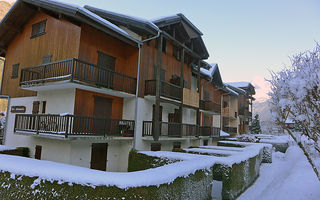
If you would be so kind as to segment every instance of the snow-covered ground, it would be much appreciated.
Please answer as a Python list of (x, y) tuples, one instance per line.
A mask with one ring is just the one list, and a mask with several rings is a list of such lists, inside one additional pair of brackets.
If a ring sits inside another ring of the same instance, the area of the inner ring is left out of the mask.
[(238, 200), (257, 200), (255, 199), (264, 200), (282, 200), (286, 199), (295, 200), (320, 200), (320, 183), (303, 153), (299, 148), (295, 146), (290, 146), (285, 154), (279, 152), (273, 153), (273, 163), (269, 164), (264, 164), (261, 166), (259, 178), (256, 181), (249, 189), (238, 198)]

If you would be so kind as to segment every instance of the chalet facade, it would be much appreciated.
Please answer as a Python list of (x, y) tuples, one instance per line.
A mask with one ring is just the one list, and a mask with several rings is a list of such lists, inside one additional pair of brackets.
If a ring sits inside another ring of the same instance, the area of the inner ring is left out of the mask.
[[(66, 163), (106, 171), (126, 171), (129, 151), (133, 148), (140, 150), (171, 150), (175, 148), (184, 148), (189, 146), (214, 144), (219, 139), (220, 129), (231, 126), (234, 122), (224, 125), (224, 119), (231, 119), (232, 113), (229, 105), (238, 105), (238, 97), (236, 102), (232, 100), (230, 92), (222, 82), (218, 65), (210, 65), (202, 60), (209, 58), (209, 54), (202, 39), (202, 32), (188, 20), (183, 14), (179, 14), (151, 21), (111, 12), (88, 6), (81, 7), (50, 1), (21, 0), (16, 2), (0, 24), (0, 56), (6, 58), (0, 94), (10, 96), (8, 119), (4, 144), (11, 146), (26, 146), (30, 148), (32, 157)], [(13, 108), (21, 108), (17, 112)], [(224, 116), (228, 109), (228, 115)]]

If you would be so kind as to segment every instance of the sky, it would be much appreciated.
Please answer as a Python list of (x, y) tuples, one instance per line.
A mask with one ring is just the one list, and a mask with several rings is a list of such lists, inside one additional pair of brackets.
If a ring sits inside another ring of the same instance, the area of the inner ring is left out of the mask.
[(103, 9), (148, 19), (152, 19), (173, 14), (182, 13), (196, 26), (204, 33), (203, 38), (210, 55), (208, 63), (218, 63), (223, 82), (246, 81), (252, 81), (261, 84), (256, 87), (264, 87), (265, 83), (264, 78), (270, 78), (269, 71), (278, 71), (285, 66), (290, 64), (289, 56), (314, 48), (316, 41), (320, 42), (320, 0), (267, 0), (222, 0), (163, 0), (161, 1), (149, 0), (59, 0), (65, 2), (80, 5), (90, 5)]

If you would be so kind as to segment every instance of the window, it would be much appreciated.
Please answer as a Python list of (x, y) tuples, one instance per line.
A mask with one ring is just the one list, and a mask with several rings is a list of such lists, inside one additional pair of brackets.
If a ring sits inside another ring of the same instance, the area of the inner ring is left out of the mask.
[(45, 64), (52, 62), (51, 61), (52, 55), (47, 55), (49, 56), (44, 56), (42, 60), (42, 63)]
[(181, 142), (173, 142), (173, 149), (180, 149), (181, 147)]
[(42, 114), (45, 114), (46, 112), (46, 101), (42, 101)]
[(31, 39), (32, 38), (34, 38), (42, 35), (45, 34), (46, 24), (46, 20), (44, 20), (40, 22), (32, 25)]
[[(166, 53), (166, 40), (167, 39), (163, 38), (162, 43), (162, 52)], [(155, 48), (158, 48), (158, 44), (159, 40), (160, 39), (156, 40), (155, 44)]]
[(12, 74), (11, 78), (17, 78), (18, 77), (19, 65), (20, 64), (14, 64), (12, 67)]
[(210, 95), (208, 91), (206, 90), (204, 90), (204, 100), (208, 100), (206, 101), (210, 100)]
[(161, 151), (161, 144), (159, 143), (151, 143), (151, 151)]
[(162, 48), (162, 52), (166, 53), (166, 40), (167, 39), (163, 38)]
[(203, 146), (208, 146), (208, 140), (203, 140)]
[(205, 126), (210, 126), (210, 120), (209, 116), (206, 116), (205, 114), (203, 124)]
[(33, 101), (33, 105), (32, 114), (39, 114), (39, 112), (40, 102), (38, 101)]
[(177, 47), (173, 47), (173, 55), (179, 62), (181, 59), (181, 50)]

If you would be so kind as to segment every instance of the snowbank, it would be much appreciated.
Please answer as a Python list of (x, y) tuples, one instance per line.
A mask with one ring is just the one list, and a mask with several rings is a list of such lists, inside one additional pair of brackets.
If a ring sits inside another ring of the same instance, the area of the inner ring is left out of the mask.
[(225, 132), (221, 130), (220, 131), (220, 137), (226, 137), (230, 136), (230, 134)]
[(244, 193), (237, 200), (253, 200), (258, 199), (262, 200), (277, 199), (312, 200), (316, 200), (320, 199), (320, 183), (314, 173), (311, 167), (303, 153), (298, 147), (289, 147), (286, 153), (276, 152), (273, 156), (273, 164), (264, 164), (261, 166), (260, 175), (254, 184)]
[(0, 151), (4, 151), (15, 150), (15, 148), (3, 145), (0, 145)]

